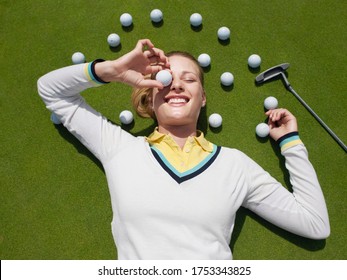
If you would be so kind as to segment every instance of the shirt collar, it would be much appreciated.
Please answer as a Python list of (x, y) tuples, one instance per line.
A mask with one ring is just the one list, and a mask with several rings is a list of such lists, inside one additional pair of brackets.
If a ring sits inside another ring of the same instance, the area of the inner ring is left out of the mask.
[[(208, 152), (212, 152), (213, 150), (213, 148), (210, 142), (204, 137), (204, 133), (202, 131), (198, 130), (197, 131), (197, 136), (191, 136), (189, 137), (187, 141), (189, 140), (189, 138), (193, 138), (200, 147), (204, 150)], [(158, 131), (158, 127), (156, 127), (152, 134), (151, 134), (147, 137), (146, 138), (147, 142), (152, 145), (156, 143), (159, 143), (168, 137), (172, 139), (173, 138), (169, 135), (161, 133)]]

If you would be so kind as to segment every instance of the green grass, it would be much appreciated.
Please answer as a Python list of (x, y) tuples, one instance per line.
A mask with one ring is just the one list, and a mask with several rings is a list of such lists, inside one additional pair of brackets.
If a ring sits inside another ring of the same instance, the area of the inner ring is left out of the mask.
[[(223, 128), (219, 131), (207, 130), (207, 139), (218, 144), (237, 148), (248, 154), (280, 181), (287, 185), (277, 149), (271, 141), (258, 142), (254, 134), (255, 126), (265, 119), (262, 102), (268, 95), (275, 95), (278, 99), (281, 107), (286, 107), (297, 116), (301, 136), (308, 149), (325, 194), (330, 215), (332, 234), (325, 242), (308, 240), (285, 232), (276, 228), (245, 210), (240, 211), (232, 244), (235, 259), (346, 259), (347, 241), (345, 236), (347, 228), (346, 154), (330, 136), (283, 86), (280, 80), (257, 88), (254, 83), (255, 74), (247, 68), (247, 57), (256, 52), (262, 57), (261, 71), (280, 63), (290, 62), (289, 80), (294, 88), (346, 144), (347, 142), (347, 107), (345, 78), (347, 59), (345, 50), (346, 36), (346, 15), (347, 5), (345, 1), (279, 1), (240, 1), (150, 1), (146, 0), (110, 1), (50, 1), (10, 1), (0, 0), (0, 105), (1, 111), (0, 188), (0, 259), (115, 259), (116, 253), (110, 226), (112, 216), (105, 176), (97, 160), (63, 128), (50, 123), (49, 114), (37, 94), (36, 81), (40, 76), (51, 70), (71, 64), (71, 55), (77, 51), (84, 52), (88, 61), (98, 58), (113, 59), (131, 50), (139, 38), (149, 38), (160, 48), (167, 50), (186, 50), (197, 56), (203, 52), (211, 54), (212, 65), (205, 77), (208, 102), (206, 116), (216, 111), (223, 116)], [(123, 109), (130, 109), (130, 89), (125, 85), (114, 84), (87, 91), (84, 96), (90, 104), (114, 122), (119, 124), (118, 115)], [(231, 71), (235, 77), (234, 87), (227, 92), (220, 86), (219, 77), (223, 71)], [(224, 25), (231, 29), (231, 41), (226, 46), (218, 42), (216, 34), (218, 28)], [(133, 14), (134, 25), (132, 30), (122, 30), (118, 18), (124, 11)], [(158, 28), (149, 21), (149, 13), (156, 7), (164, 12), (164, 24)], [(199, 31), (192, 30), (188, 18), (194, 11), (203, 15), (203, 28)], [(130, 132), (140, 134), (151, 126), (151, 121), (135, 117), (135, 123)], [(111, 51), (106, 42), (107, 35), (114, 32), (121, 36), (121, 48)]]

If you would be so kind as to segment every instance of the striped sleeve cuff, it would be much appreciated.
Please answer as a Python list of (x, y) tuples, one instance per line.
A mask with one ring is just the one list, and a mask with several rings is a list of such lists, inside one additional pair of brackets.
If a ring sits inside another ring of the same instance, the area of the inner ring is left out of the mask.
[(298, 132), (292, 132), (280, 137), (277, 141), (278, 145), (280, 146), (281, 152), (282, 152), (288, 149), (289, 148), (299, 144), (303, 144), (301, 140), (300, 139)]
[(102, 62), (106, 60), (101, 59), (97, 59), (92, 62), (86, 64), (84, 70), (85, 73), (88, 79), (88, 80), (92, 81), (95, 85), (100, 85), (107, 84), (110, 82), (106, 82), (104, 81), (96, 75), (95, 71), (95, 67), (96, 63)]

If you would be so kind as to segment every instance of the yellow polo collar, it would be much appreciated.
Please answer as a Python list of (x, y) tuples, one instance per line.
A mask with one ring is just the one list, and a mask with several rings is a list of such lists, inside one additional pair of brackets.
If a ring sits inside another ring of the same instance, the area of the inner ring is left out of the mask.
[[(156, 128), (153, 133), (146, 138), (147, 142), (152, 145), (157, 144), (164, 140), (165, 141), (172, 146), (177, 145), (174, 141), (172, 137), (169, 135), (158, 132), (158, 128)], [(188, 141), (193, 142), (195, 139), (195, 141), (201, 148), (207, 152), (212, 152), (213, 150), (213, 145), (204, 137), (204, 133), (198, 130), (197, 131), (197, 136), (189, 136), (187, 140)]]

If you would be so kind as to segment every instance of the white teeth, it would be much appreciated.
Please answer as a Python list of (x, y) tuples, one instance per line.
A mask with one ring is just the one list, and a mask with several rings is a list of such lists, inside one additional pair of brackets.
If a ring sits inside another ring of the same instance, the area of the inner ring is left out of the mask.
[(168, 100), (169, 105), (170, 104), (175, 103), (187, 103), (187, 100), (183, 98), (172, 98)]

